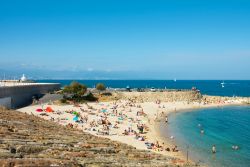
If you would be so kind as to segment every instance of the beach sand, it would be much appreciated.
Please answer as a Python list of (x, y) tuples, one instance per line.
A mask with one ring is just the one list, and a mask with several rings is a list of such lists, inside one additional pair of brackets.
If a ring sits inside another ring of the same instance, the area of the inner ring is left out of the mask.
[[(225, 100), (213, 100), (217, 98), (207, 96), (205, 100), (210, 102), (206, 104), (203, 97), (203, 101), (197, 102), (184, 101), (168, 102), (157, 102), (157, 99), (149, 101), (145, 100), (145, 102), (141, 101), (121, 99), (117, 101), (88, 103), (78, 105), (80, 106), (68, 105), (44, 104), (34, 105), (18, 109), (18, 111), (38, 116), (47, 120), (51, 120), (60, 124), (65, 125), (72, 124), (74, 127), (94, 135), (103, 137), (130, 145), (138, 149), (148, 150), (165, 155), (176, 158), (175, 164), (183, 164), (187, 162), (183, 151), (173, 152), (172, 149), (174, 146), (174, 139), (167, 139), (162, 137), (159, 130), (159, 124), (162, 119), (165, 119), (166, 115), (175, 112), (183, 112), (200, 108), (211, 107), (216, 107), (228, 105), (240, 105), (244, 99), (236, 98), (232, 98)], [(142, 125), (146, 133), (138, 134), (140, 140), (143, 136), (146, 141), (140, 141), (133, 132), (134, 131), (138, 132), (137, 125)], [(75, 111), (80, 114), (84, 123), (78, 123), (73, 120), (75, 116), (73, 113)], [(159, 143), (160, 147), (149, 149), (145, 142), (152, 143)], [(36, 109), (46, 109), (48, 106), (52, 108), (54, 112), (37, 112)], [(99, 123), (106, 120), (110, 124), (108, 127)], [(123, 134), (126, 129), (129, 134), (127, 135)], [(171, 151), (166, 151), (166, 148), (170, 148)], [(110, 135), (106, 135), (107, 131)], [(118, 128), (115, 127), (116, 123)], [(133, 95), (133, 92), (129, 93)], [(171, 137), (171, 134), (167, 135)]]

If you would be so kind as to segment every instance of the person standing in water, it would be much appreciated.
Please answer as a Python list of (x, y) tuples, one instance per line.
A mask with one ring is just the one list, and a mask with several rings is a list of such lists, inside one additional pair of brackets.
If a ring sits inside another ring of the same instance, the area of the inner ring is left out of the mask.
[(168, 116), (166, 116), (165, 121), (165, 123), (168, 123)]
[(216, 148), (214, 144), (212, 147), (212, 153), (215, 154), (216, 152)]

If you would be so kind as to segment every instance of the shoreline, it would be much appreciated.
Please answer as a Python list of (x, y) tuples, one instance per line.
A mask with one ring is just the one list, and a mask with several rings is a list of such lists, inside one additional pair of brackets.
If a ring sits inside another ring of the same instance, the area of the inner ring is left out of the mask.
[[(155, 143), (157, 140), (161, 145), (164, 141), (164, 149), (167, 147), (171, 149), (174, 145), (170, 139), (166, 139), (160, 132), (160, 124), (163, 118), (167, 115), (172, 114), (176, 112), (189, 112), (193, 111), (197, 109), (219, 107), (229, 106), (234, 105), (243, 105), (241, 100), (239, 98), (232, 100), (228, 101), (224, 101), (224, 103), (201, 104), (197, 102), (177, 101), (179, 102), (161, 102), (161, 104), (157, 104), (154, 102), (135, 102), (135, 105), (140, 105), (141, 108), (125, 106), (123, 109), (118, 107), (118, 111), (125, 113), (127, 117), (122, 124), (118, 124), (120, 129), (112, 129), (114, 134), (109, 136), (101, 135), (97, 134), (97, 131), (93, 131), (88, 129), (90, 127), (84, 125), (76, 126), (76, 128), (83, 131), (93, 135), (101, 137), (108, 138), (112, 140), (121, 142), (142, 150), (148, 150), (144, 143), (147, 141)], [(43, 106), (50, 106), (54, 109), (62, 112), (62, 115), (56, 115), (52, 113), (46, 113), (53, 118), (53, 120), (58, 123), (64, 125), (71, 123), (75, 125), (75, 122), (69, 119), (68, 120), (64, 120), (66, 117), (71, 119), (73, 115), (63, 112), (69, 110), (74, 110), (79, 111), (79, 107), (68, 105), (61, 106), (52, 104), (53, 105), (43, 104), (41, 105)], [(136, 124), (132, 121), (127, 120), (127, 118), (136, 119), (140, 119), (148, 127), (148, 131), (145, 135), (146, 139), (145, 141), (140, 141), (136, 139), (133, 135), (129, 136), (122, 135), (123, 130), (130, 126), (132, 129), (136, 129)], [(88, 111), (86, 106), (91, 106), (89, 118), (91, 121), (92, 119), (97, 120), (99, 117), (101, 108), (107, 108), (107, 110), (111, 110), (112, 105), (114, 105), (114, 101), (109, 102), (88, 103), (86, 104), (80, 106)], [(186, 158), (185, 154), (183, 150), (176, 152), (172, 152), (154, 150), (150, 150), (150, 151), (164, 155), (173, 158), (171, 164), (181, 165), (186, 164)], [(40, 115), (40, 113), (36, 112), (35, 109), (41, 107), (40, 105), (35, 105), (22, 108), (17, 111), (19, 111), (38, 116), (48, 120), (52, 118), (46, 117)], [(139, 117), (135, 114), (140, 108), (147, 114), (147, 118), (143, 117)], [(111, 115), (107, 116), (109, 120), (113, 125), (116, 121), (116, 116)], [(121, 100), (118, 104), (120, 106), (124, 105), (129, 101)], [(159, 120), (158, 116), (159, 112), (164, 113)], [(195, 162), (193, 160), (189, 160), (188, 163), (194, 164)], [(154, 120), (157, 119), (157, 121)]]
[[(174, 135), (169, 133), (171, 132), (166, 131), (164, 136), (162, 133), (162, 129), (167, 128), (161, 126), (166, 126), (164, 118), (166, 117), (162, 117), (159, 122), (155, 122), (153, 126), (154, 126), (154, 129), (156, 137), (160, 142), (164, 142), (166, 144), (171, 147), (174, 147), (176, 144), (176, 142), (167, 137)], [(224, 107), (237, 106), (242, 106), (245, 104), (241, 104), (236, 103), (232, 104), (216, 105), (204, 106), (197, 108), (190, 108), (180, 109), (175, 111), (171, 111), (166, 114), (165, 116), (171, 117), (172, 114), (180, 113), (185, 112), (199, 112), (197, 111), (201, 109), (214, 108)], [(187, 162), (187, 159), (186, 154), (184, 150), (184, 149), (181, 150), (173, 156), (173, 154), (162, 154), (165, 155), (172, 156), (176, 158), (179, 158), (181, 162), (185, 163), (198, 164), (195, 160), (189, 157)], [(204, 166), (203, 164), (202, 166)]]
[[(183, 112), (195, 112), (196, 110), (210, 108), (226, 107), (233, 106), (240, 106), (245, 105), (237, 102), (236, 102), (234, 103), (224, 104), (220, 104), (202, 105), (198, 107), (196, 106), (190, 106), (186, 108), (179, 109), (167, 111), (164, 115), (159, 121), (160, 122), (154, 122), (153, 126), (153, 133), (157, 139), (158, 141), (163, 142), (165, 143), (167, 147), (173, 148), (176, 144), (175, 141), (168, 138), (166, 136), (171, 136), (173, 135), (168, 132), (165, 133), (165, 137), (162, 133), (161, 128), (161, 126), (166, 126), (164, 118), (167, 116), (169, 117), (170, 115)], [(169, 156), (176, 158), (178, 158), (177, 162), (186, 163), (196, 164), (195, 160), (189, 158), (187, 162), (185, 151), (184, 153), (184, 150), (180, 150), (179, 152), (174, 154), (171, 152), (170, 154), (166, 153), (161, 153), (161, 154)]]

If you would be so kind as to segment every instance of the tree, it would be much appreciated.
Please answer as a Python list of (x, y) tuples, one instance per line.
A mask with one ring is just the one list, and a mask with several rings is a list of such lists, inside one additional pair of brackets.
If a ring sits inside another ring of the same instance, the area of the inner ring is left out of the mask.
[(63, 93), (72, 93), (71, 87), (67, 85), (68, 86), (64, 86), (63, 91)]
[(72, 93), (77, 95), (80, 96), (84, 95), (86, 93), (87, 89), (88, 88), (84, 85), (79, 83), (79, 82), (74, 81), (70, 84), (70, 88)]
[[(91, 101), (95, 101), (98, 99), (90, 92), (86, 93), (87, 91), (87, 86), (83, 85), (85, 84), (81, 84), (78, 82), (74, 81), (69, 85), (68, 85), (63, 88), (64, 98), (66, 100), (61, 101), (63, 102), (67, 100), (73, 100), (75, 102)], [(104, 90), (105, 90), (105, 86), (103, 85), (104, 86)], [(103, 89), (102, 87), (101, 89)]]
[(72, 99), (76, 101), (80, 101), (82, 97), (86, 92), (87, 91), (87, 87), (85, 85), (78, 83), (80, 82), (73, 81), (69, 86), (65, 86), (63, 90), (63, 93), (70, 94), (72, 94)]
[(106, 90), (106, 88), (104, 84), (103, 83), (99, 83), (96, 85), (96, 89), (100, 91), (102, 91)]

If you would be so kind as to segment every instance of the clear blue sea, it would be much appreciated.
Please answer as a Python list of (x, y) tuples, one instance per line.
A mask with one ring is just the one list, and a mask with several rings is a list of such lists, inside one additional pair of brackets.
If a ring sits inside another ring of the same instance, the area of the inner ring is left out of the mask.
[[(231, 106), (229, 107), (220, 108), (202, 109), (191, 112), (178, 113), (170, 115), (169, 120), (170, 121), (169, 125), (165, 130), (169, 133), (167, 137), (170, 135), (174, 135), (177, 144), (185, 154), (187, 150), (187, 145), (189, 148), (189, 156), (197, 162), (199, 161), (203, 164), (213, 167), (250, 167), (250, 106)], [(216, 144), (217, 153), (214, 156), (211, 152), (211, 147)], [(233, 150), (232, 147), (234, 145), (238, 145), (240, 149), (238, 150)], [(204, 136), (200, 132), (200, 128), (204, 129)], [(198, 126), (200, 123), (201, 127)]]
[[(94, 87), (97, 83), (102, 82), (103, 84), (104, 82), (107, 87), (118, 88), (126, 88), (124, 87), (129, 86), (132, 88), (150, 88), (152, 87), (159, 88), (180, 89), (190, 89), (194, 86), (201, 90), (202, 94), (212, 95), (225, 96), (239, 96), (250, 97), (250, 81), (236, 80), (225, 80), (225, 86), (223, 89), (220, 83), (224, 81), (218, 80), (177, 80), (177, 83), (172, 80), (77, 80), (80, 82), (85, 84), (89, 87)], [(38, 80), (38, 82), (58, 82), (62, 84), (62, 86), (69, 84), (73, 80)]]

